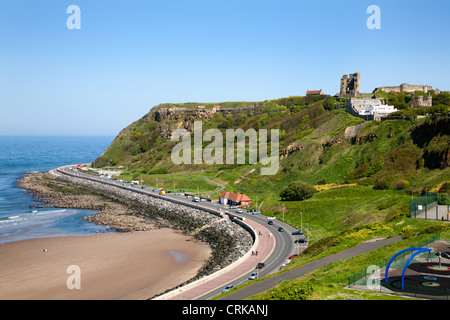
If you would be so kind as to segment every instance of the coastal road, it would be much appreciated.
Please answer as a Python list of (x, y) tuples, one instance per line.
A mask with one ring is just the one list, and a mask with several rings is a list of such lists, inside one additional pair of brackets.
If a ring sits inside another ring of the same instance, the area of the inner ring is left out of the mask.
[[(216, 296), (220, 294), (225, 285), (229, 284), (236, 286), (246, 282), (257, 263), (261, 262), (265, 263), (265, 267), (258, 270), (260, 277), (264, 276), (279, 270), (282, 264), (288, 261), (289, 256), (305, 248), (304, 246), (294, 245), (294, 240), (299, 238), (299, 236), (292, 236), (292, 232), (297, 230), (287, 224), (275, 219), (273, 226), (268, 224), (268, 217), (263, 215), (254, 215), (246, 213), (240, 214), (235, 213), (216, 202), (194, 202), (182, 195), (177, 195), (173, 193), (168, 193), (163, 196), (153, 191), (151, 187), (143, 189), (139, 186), (134, 186), (117, 180), (113, 180), (74, 170), (77, 167), (72, 165), (55, 169), (60, 173), (78, 178), (82, 178), (154, 197), (162, 200), (169, 201), (212, 213), (225, 213), (225, 211), (247, 223), (254, 230), (256, 230), (258, 256), (254, 255), (250, 255), (238, 264), (226, 272), (216, 277), (211, 277), (209, 284), (205, 286), (205, 283), (199, 284), (196, 291), (192, 291), (190, 296), (188, 291), (180, 292), (181, 296), (174, 295), (171, 299), (176, 298), (187, 300), (192, 299), (208, 299)], [(284, 228), (283, 232), (278, 231), (279, 226)]]

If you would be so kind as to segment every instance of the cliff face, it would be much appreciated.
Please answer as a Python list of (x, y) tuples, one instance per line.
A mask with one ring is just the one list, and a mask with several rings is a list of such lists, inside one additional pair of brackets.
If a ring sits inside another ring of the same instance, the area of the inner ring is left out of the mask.
[(226, 117), (227, 116), (242, 113), (249, 115), (253, 114), (257, 112), (261, 111), (261, 105), (257, 103), (253, 103), (242, 107), (236, 108), (225, 107), (220, 105), (216, 105), (211, 108), (207, 108), (206, 106), (201, 104), (197, 105), (192, 108), (180, 107), (167, 107), (167, 105), (162, 105), (155, 107), (152, 111), (155, 121), (160, 122), (164, 120), (188, 121), (203, 120), (209, 120), (213, 118), (216, 113), (219, 113)]
[(193, 133), (194, 121), (203, 120), (207, 121), (213, 119), (216, 114), (219, 114), (224, 117), (240, 114), (245, 114), (246, 116), (253, 115), (261, 111), (261, 105), (254, 103), (237, 108), (225, 107), (221, 105), (215, 105), (211, 108), (201, 104), (195, 105), (189, 108), (180, 106), (159, 105), (152, 109), (150, 118), (154, 119), (158, 123), (157, 128), (159, 131), (160, 136), (167, 140), (170, 140), (172, 132), (177, 129), (183, 128)]

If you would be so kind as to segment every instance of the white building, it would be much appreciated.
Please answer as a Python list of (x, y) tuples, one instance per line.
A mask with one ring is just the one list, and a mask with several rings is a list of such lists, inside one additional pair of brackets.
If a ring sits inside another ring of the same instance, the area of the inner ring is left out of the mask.
[(375, 98), (348, 98), (347, 101), (347, 112), (355, 116), (362, 118), (366, 120), (380, 120), (381, 117), (387, 116), (392, 113), (398, 111), (394, 106), (387, 105), (382, 103), (381, 99)]

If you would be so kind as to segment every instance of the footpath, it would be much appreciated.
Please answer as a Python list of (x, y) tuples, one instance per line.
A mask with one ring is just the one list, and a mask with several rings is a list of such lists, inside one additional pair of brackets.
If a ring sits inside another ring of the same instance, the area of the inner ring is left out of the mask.
[(367, 241), (354, 247), (332, 255), (319, 259), (294, 269), (255, 283), (223, 297), (218, 300), (243, 300), (256, 294), (258, 294), (268, 290), (274, 287), (283, 281), (296, 279), (308, 273), (318, 269), (331, 263), (346, 260), (352, 257), (378, 249), (386, 245), (403, 240), (400, 236), (399, 236), (377, 241)]

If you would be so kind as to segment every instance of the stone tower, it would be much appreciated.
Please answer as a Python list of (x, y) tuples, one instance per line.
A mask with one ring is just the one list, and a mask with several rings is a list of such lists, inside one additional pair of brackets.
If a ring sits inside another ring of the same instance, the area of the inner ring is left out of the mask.
[(348, 75), (344, 75), (341, 79), (340, 88), (340, 92), (339, 96), (344, 97), (355, 97), (359, 95), (360, 93), (360, 75), (359, 73), (355, 73), (353, 74)]
[(429, 92), (426, 97), (419, 95), (415, 95), (414, 92), (411, 96), (411, 101), (408, 103), (409, 107), (431, 107), (432, 105), (432, 98)]

